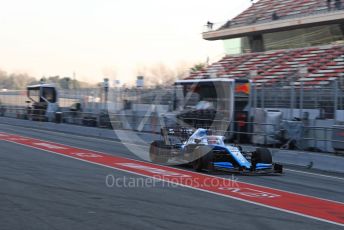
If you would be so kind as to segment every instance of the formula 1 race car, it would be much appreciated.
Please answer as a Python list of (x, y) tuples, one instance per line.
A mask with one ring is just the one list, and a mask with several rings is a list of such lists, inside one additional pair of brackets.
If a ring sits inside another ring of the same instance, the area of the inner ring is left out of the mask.
[(224, 137), (222, 136), (213, 135), (211, 130), (204, 129), (200, 128), (195, 131), (193, 129), (183, 128), (162, 128), (161, 133), (163, 140), (156, 140), (151, 143), (149, 152), (151, 161), (155, 163), (165, 164), (171, 160), (175, 162), (184, 162), (180, 164), (190, 164), (195, 171), (210, 170), (222, 170), (246, 173), (260, 172), (267, 173), (283, 173), (283, 166), (272, 162), (272, 156), (270, 150), (266, 148), (258, 148), (252, 152), (244, 152), (240, 146), (232, 145), (226, 145), (224, 142)]

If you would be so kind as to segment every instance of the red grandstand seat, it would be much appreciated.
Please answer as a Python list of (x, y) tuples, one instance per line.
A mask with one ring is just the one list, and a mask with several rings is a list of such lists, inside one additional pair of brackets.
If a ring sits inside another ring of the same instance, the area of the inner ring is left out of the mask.
[[(271, 51), (260, 53), (253, 53), (234, 56), (227, 56), (218, 62), (214, 63), (207, 69), (191, 74), (188, 78), (203, 78), (210, 75), (215, 72), (217, 77), (244, 78), (249, 78), (252, 71), (256, 71), (257, 76), (252, 76), (252, 79), (259, 85), (271, 85), (284, 82), (291, 77), (295, 78), (295, 84), (300, 85), (302, 81), (307, 85), (323, 85), (328, 84), (333, 80), (341, 76), (344, 71), (344, 46), (325, 46), (321, 47), (313, 47), (300, 49), (277, 51)], [(302, 67), (306, 67), (309, 72), (306, 76), (299, 76), (298, 72)]]

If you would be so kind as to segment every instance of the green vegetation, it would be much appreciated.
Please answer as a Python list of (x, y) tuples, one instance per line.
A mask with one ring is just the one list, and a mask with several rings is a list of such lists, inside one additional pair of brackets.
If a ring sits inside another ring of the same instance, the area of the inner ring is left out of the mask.
[[(0, 70), (0, 90), (2, 89), (19, 90), (25, 89), (27, 85), (32, 85), (41, 83), (39, 82), (41, 81), (25, 73), (10, 73), (10, 74), (4, 71)], [(77, 88), (94, 87), (94, 86), (84, 82), (79, 82), (81, 81), (71, 79), (68, 77), (61, 78), (58, 76), (53, 76), (47, 78), (43, 77), (41, 80), (45, 83), (52, 83), (56, 85), (58, 87), (62, 89), (72, 89)]]
[(195, 65), (190, 69), (191, 74), (192, 73), (194, 73), (202, 70), (206, 68), (206, 64), (204, 63), (200, 63)]

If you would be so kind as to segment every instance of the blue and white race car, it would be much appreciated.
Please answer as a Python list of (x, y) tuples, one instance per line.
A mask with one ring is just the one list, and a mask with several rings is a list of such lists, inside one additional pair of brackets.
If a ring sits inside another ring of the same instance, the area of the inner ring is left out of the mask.
[(200, 128), (193, 132), (193, 130), (181, 128), (179, 129), (163, 128), (161, 132), (163, 139), (161, 140), (153, 141), (150, 146), (149, 154), (152, 162), (165, 164), (171, 161), (176, 162), (183, 162), (192, 165), (193, 169), (197, 171), (208, 170), (222, 170), (246, 173), (258, 172), (283, 173), (283, 166), (272, 162), (272, 156), (270, 150), (266, 148), (258, 148), (252, 152), (244, 152), (240, 146), (230, 145), (224, 144), (224, 136), (213, 135), (210, 130)]

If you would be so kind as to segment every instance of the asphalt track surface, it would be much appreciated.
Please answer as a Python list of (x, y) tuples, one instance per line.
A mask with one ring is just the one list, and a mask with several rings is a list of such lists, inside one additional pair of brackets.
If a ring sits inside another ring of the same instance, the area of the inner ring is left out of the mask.
[[(139, 180), (143, 177), (128, 173), (91, 164), (8, 142), (0, 141), (0, 229), (292, 229), (339, 229), (340, 226), (301, 216), (271, 209), (216, 195), (179, 186), (172, 186), (164, 182), (156, 183), (154, 187), (146, 186), (130, 187), (122, 185), (134, 178)], [(282, 176), (234, 176), (240, 181), (341, 202), (344, 202), (344, 175), (336, 175), (319, 172), (311, 172), (300, 169), (291, 168)], [(130, 158), (137, 158), (122, 144), (114, 141), (17, 127), (6, 125), (0, 125), (0, 131), (87, 149), (104, 152), (108, 154)], [(121, 181), (121, 186), (106, 186), (106, 179), (108, 175)], [(225, 173), (216, 173), (216, 177), (233, 178)]]

